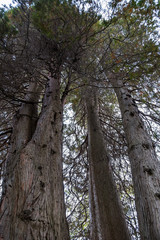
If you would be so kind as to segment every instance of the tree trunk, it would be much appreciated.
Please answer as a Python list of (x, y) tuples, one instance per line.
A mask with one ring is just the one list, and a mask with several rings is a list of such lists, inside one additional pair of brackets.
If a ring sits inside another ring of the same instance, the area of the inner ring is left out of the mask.
[(92, 90), (88, 89), (86, 100), (86, 104), (88, 123), (89, 149), (89, 155), (90, 173), (92, 188), (92, 195), (93, 199), (91, 199), (92, 207), (91, 209), (95, 207), (95, 211), (97, 219), (96, 220), (98, 232), (97, 231), (98, 239), (107, 240), (126, 240), (130, 239), (130, 238), (123, 213), (116, 187), (113, 176), (112, 171), (110, 164), (110, 159), (107, 152), (99, 120), (96, 96)]
[(95, 197), (94, 195), (95, 193), (93, 177), (93, 171), (91, 167), (91, 163), (89, 166), (89, 200), (90, 216), (90, 239), (93, 240), (97, 240), (101, 238), (97, 237), (100, 235), (99, 229), (100, 231), (100, 226), (98, 226), (99, 221), (98, 216), (99, 215), (96, 211), (95, 200), (94, 201)]
[(128, 146), (129, 159), (130, 159), (134, 186), (136, 205), (139, 223), (141, 238), (143, 240), (160, 240), (160, 164), (156, 156), (155, 152), (154, 145), (149, 135), (139, 114), (138, 108), (132, 97), (130, 92), (127, 88), (123, 82), (118, 80), (112, 76), (110, 80), (116, 92), (120, 107), (122, 116), (124, 129)]
[[(69, 236), (65, 213), (63, 184), (62, 167), (62, 104), (60, 100), (60, 94), (59, 69), (56, 68), (57, 72), (51, 75), (44, 100), (42, 110), (35, 128), (33, 130), (33, 122), (36, 114), (33, 110), (33, 104), (25, 103), (20, 110), (14, 127), (12, 148), (9, 154), (6, 170), (7, 177), (6, 175), (5, 191), (2, 198), (1, 205), (1, 225), (2, 239), (7, 240), (42, 240), (46, 239), (51, 240), (68, 240)], [(30, 97), (34, 95), (33, 92)]]

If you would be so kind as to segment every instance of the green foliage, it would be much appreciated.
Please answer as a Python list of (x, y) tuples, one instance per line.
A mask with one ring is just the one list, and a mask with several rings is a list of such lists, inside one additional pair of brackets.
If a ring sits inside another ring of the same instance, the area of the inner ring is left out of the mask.
[(34, 1), (34, 5), (32, 11), (32, 18), (34, 26), (40, 30), (46, 37), (52, 40), (60, 46), (61, 48), (72, 47), (78, 42), (85, 42), (86, 38), (85, 34), (89, 32), (93, 24), (97, 21), (96, 14), (89, 14), (84, 11), (80, 11), (77, 6), (70, 1), (65, 0), (61, 1), (57, 0), (41, 0), (37, 1)]
[(12, 37), (11, 36), (16, 34), (17, 32), (16, 28), (15, 27), (10, 20), (9, 15), (10, 17), (10, 12), (6, 12), (4, 8), (0, 8), (0, 38), (1, 42), (4, 38)]

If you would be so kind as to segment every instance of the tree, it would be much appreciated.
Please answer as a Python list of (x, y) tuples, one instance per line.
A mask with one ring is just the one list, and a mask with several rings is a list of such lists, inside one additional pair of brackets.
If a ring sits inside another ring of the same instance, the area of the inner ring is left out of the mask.
[(50, 78), (43, 103), (43, 110), (37, 121), (37, 101), (34, 96), (39, 97), (37, 94), (36, 83), (29, 89), (30, 93), (25, 98), (26, 103), (22, 104), (21, 108), (16, 115), (16, 119), (13, 128), (12, 140), (10, 152), (6, 164), (5, 183), (1, 205), (1, 210), (2, 216), (1, 221), (3, 228), (2, 238), (7, 239), (24, 238), (29, 239), (33, 238), (64, 239), (69, 239), (68, 229), (65, 216), (64, 197), (63, 190), (61, 145), (62, 133), (62, 104), (60, 98), (59, 83), (59, 70), (54, 68)]
[(88, 88), (86, 92), (86, 107), (88, 123), (88, 138), (89, 158), (90, 180), (90, 195), (91, 215), (92, 213), (91, 222), (91, 239), (119, 239), (119, 235), (122, 239), (130, 239), (128, 231), (122, 211), (119, 198), (116, 187), (113, 177), (110, 162), (110, 158), (105, 145), (99, 120), (97, 105), (97, 93), (94, 89)]
[(156, 157), (155, 148), (152, 140), (147, 131), (141, 118), (140, 119), (138, 108), (127, 87), (120, 81), (116, 79), (111, 77), (110, 80), (114, 87), (119, 103), (121, 110), (124, 128), (128, 145), (129, 159), (130, 157), (133, 178), (136, 201), (137, 212), (140, 226), (141, 238), (144, 239), (159, 239), (160, 235), (159, 228), (159, 216), (160, 214), (158, 205), (159, 203), (159, 186), (160, 188), (159, 171), (160, 163)]
[[(30, 70), (25, 68), (25, 61), (21, 65), (20, 73), (14, 74), (19, 77), (26, 74), (30, 81), (18, 80), (20, 88), (24, 90), (28, 85), (26, 96), (20, 108), (16, 114), (13, 126), (13, 131), (10, 150), (7, 158), (3, 183), (3, 195), (1, 201), (1, 222), (3, 229), (1, 235), (3, 239), (42, 239), (46, 238), (51, 239), (69, 239), (69, 234), (65, 214), (63, 183), (62, 164), (62, 128), (63, 102), (67, 93), (68, 82), (63, 93), (61, 90), (61, 74), (63, 66), (72, 64), (79, 59), (82, 49), (87, 41), (89, 30), (96, 20), (93, 14), (91, 18), (85, 13), (81, 21), (81, 15), (75, 6), (65, 1), (61, 3), (57, 1), (37, 1), (30, 11), (30, 4), (21, 2), (21, 5), (11, 12), (11, 20), (19, 30), (17, 38), (9, 48), (13, 51), (9, 54), (12, 64), (16, 65), (19, 60), (26, 57), (30, 64)], [(80, 26), (77, 22), (71, 23), (72, 19), (68, 12), (62, 16), (59, 10), (68, 11), (80, 20)], [(8, 86), (6, 96), (11, 91), (11, 97), (15, 100), (16, 95), (12, 90), (12, 86)], [(38, 107), (39, 100), (42, 94), (44, 95), (42, 106)], [(34, 75), (34, 67), (42, 69)], [(53, 9), (55, 9), (56, 18), (49, 12)], [(45, 25), (48, 16), (51, 25)], [(41, 18), (41, 13), (46, 14), (46, 18)], [(9, 81), (14, 82), (14, 78), (9, 77)], [(32, 22), (30, 17), (32, 9)], [(38, 76), (41, 81), (36, 81)], [(33, 48), (37, 44), (36, 50)], [(73, 39), (74, 32), (76, 35)], [(45, 82), (47, 86), (44, 88)], [(56, 23), (56, 28), (53, 27)], [(40, 110), (40, 115), (37, 111)], [(87, 29), (87, 36), (85, 34)]]
[[(131, 164), (135, 195), (136, 205), (140, 229), (141, 239), (159, 239), (160, 235), (159, 228), (159, 218), (160, 214), (159, 210), (159, 193), (158, 195), (160, 185), (159, 172), (159, 163), (155, 151), (155, 147), (150, 135), (142, 120), (138, 107), (132, 95), (135, 85), (135, 81), (139, 82), (145, 81), (149, 78), (151, 73), (157, 71), (155, 68), (155, 62), (159, 59), (157, 51), (157, 43), (142, 32), (142, 29), (154, 34), (153, 30), (154, 28), (151, 19), (147, 27), (145, 27), (145, 20), (140, 26), (136, 28), (137, 33), (134, 36), (134, 32), (130, 35), (132, 28), (128, 20), (128, 26), (129, 26), (127, 38), (123, 38), (123, 34), (118, 33), (119, 35), (116, 40), (120, 40), (122, 43), (118, 45), (118, 49), (114, 44), (110, 46), (112, 57), (118, 64), (113, 69), (115, 70), (109, 71), (105, 70), (106, 75), (111, 83), (117, 96), (121, 112), (124, 129), (128, 146), (128, 153)], [(135, 39), (136, 46), (139, 46), (139, 54), (134, 45), (131, 45), (126, 52), (126, 46), (123, 45), (123, 40), (127, 46), (127, 44), (133, 44), (128, 36), (134, 37), (133, 42)], [(133, 15), (135, 19), (133, 30), (140, 18), (136, 19), (136, 10)], [(130, 56), (125, 61), (125, 57), (120, 57), (124, 54)], [(113, 51), (112, 50), (113, 45), (115, 47)], [(130, 48), (132, 49), (132, 53), (130, 52)], [(139, 66), (143, 63), (143, 67)], [(138, 80), (134, 78), (138, 76)], [(139, 31), (139, 36), (136, 35)], [(123, 31), (127, 32), (125, 28)], [(145, 11), (144, 7), (142, 11)], [(143, 15), (141, 15), (142, 19)]]
[[(154, 20), (158, 11), (157, 4), (143, 1), (132, 1), (128, 3), (121, 1), (111, 1), (110, 8), (112, 15), (105, 19), (99, 19), (96, 1), (78, 1), (36, 0), (34, 1), (16, 1), (20, 4), (6, 12), (2, 11), (3, 21), (0, 22), (1, 33), (0, 44), (0, 76), (2, 80), (0, 84), (1, 98), (1, 103), (0, 107), (3, 111), (0, 116), (2, 120), (0, 135), (2, 154), (5, 157), (8, 150), (8, 155), (2, 165), (3, 191), (1, 201), (1, 219), (3, 230), (1, 234), (3, 239), (60, 239), (89, 239), (89, 233), (94, 240), (100, 238), (119, 239), (120, 234), (123, 239), (130, 239), (125, 220), (134, 240), (138, 237), (137, 221), (135, 215), (133, 185), (135, 191), (137, 212), (142, 239), (156, 239), (159, 233), (157, 229), (159, 213), (156, 209), (159, 199), (158, 160), (151, 161), (154, 157), (154, 145), (152, 139), (158, 141), (158, 134), (150, 136), (149, 132), (155, 132), (154, 126), (150, 129), (146, 123), (150, 119), (158, 126), (158, 108), (154, 109), (157, 98), (153, 88), (158, 85), (158, 62), (159, 56), (157, 43), (153, 42), (156, 37)], [(67, 202), (68, 221), (71, 232), (70, 237), (65, 214), (64, 195)], [(156, 214), (148, 216), (146, 210), (148, 206)], [(63, 188), (63, 157), (64, 159), (64, 173), (65, 195)], [(133, 177), (132, 182), (128, 157), (130, 158)], [(67, 119), (69, 115), (74, 115), (73, 121)], [(144, 127), (142, 116), (147, 120)], [(91, 217), (89, 224), (89, 208), (89, 204)], [(155, 224), (150, 226), (148, 219)], [(144, 190), (140, 192), (138, 186)], [(137, 176), (142, 177), (140, 182)], [(147, 85), (147, 90), (142, 90)], [(129, 151), (127, 155), (127, 143)], [(120, 114), (120, 109), (122, 114), (122, 120)], [(83, 91), (82, 87), (88, 90)]]
[[(23, 238), (30, 239), (40, 239), (44, 238), (55, 239), (69, 239), (69, 236), (65, 213), (63, 186), (61, 141), (62, 137), (62, 105), (60, 97), (60, 76), (59, 65), (50, 63), (50, 70), (46, 75), (48, 82), (48, 86), (45, 91), (45, 97), (43, 103), (41, 114), (38, 114), (38, 105), (41, 91), (44, 87), (37, 80), (33, 73), (33, 68), (31, 69), (32, 79), (28, 83), (20, 79), (19, 84), (23, 90), (29, 84), (26, 96), (18, 112), (16, 113), (13, 125), (13, 131), (10, 150), (6, 162), (5, 175), (3, 183), (3, 193), (1, 201), (1, 222), (3, 229), (1, 234), (3, 239), (19, 239)], [(19, 40), (20, 46), (16, 45), (11, 45), (14, 51), (10, 53), (12, 64), (18, 63), (19, 57), (24, 59), (28, 52), (25, 46), (26, 42), (25, 21), (24, 23), (24, 38), (19, 35)], [(20, 75), (16, 71), (16, 76), (20, 77), (21, 73), (26, 74), (29, 79), (30, 77), (24, 66), (25, 62), (21, 63)], [(10, 87), (8, 84), (8, 92), (12, 91), (12, 98), (17, 95), (13, 93), (12, 83)], [(13, 78), (9, 77), (9, 81), (14, 84), (14, 74)], [(18, 18), (19, 14), (14, 17)]]

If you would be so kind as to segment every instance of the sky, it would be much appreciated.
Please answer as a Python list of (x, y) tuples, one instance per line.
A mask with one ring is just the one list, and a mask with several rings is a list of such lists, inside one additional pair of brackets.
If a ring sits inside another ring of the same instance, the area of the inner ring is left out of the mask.
[(12, 0), (0, 0), (0, 5), (1, 7), (3, 3), (4, 4), (8, 6), (11, 2), (12, 4)]
[[(1, 8), (2, 4), (4, 4), (8, 6), (10, 6), (8, 5), (12, 3), (12, 0), (0, 0), (0, 6)], [(99, 0), (100, 2), (101, 2), (101, 0)], [(104, 1), (102, 0), (102, 1), (102, 2)]]

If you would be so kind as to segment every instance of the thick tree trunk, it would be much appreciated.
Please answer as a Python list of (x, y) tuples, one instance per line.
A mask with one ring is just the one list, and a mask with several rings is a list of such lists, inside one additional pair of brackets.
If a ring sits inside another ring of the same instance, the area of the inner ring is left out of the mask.
[(127, 88), (123, 83), (112, 76), (110, 80), (116, 92), (120, 107), (123, 121), (124, 129), (128, 146), (129, 157), (131, 164), (135, 195), (136, 205), (139, 223), (141, 238), (143, 240), (160, 240), (160, 163), (157, 158), (155, 152), (153, 143), (149, 135), (139, 114), (138, 108), (133, 99), (130, 92)]
[(51, 240), (68, 240), (69, 236), (65, 213), (63, 184), (62, 167), (62, 154), (61, 150), (62, 146), (62, 104), (60, 100), (59, 72), (57, 69), (57, 73), (51, 75), (48, 87), (46, 93), (41, 114), (34, 130), (33, 127), (33, 123), (35, 115), (34, 111), (31, 112), (32, 104), (24, 104), (20, 110), (19, 115), (14, 127), (12, 148), (10, 153), (7, 165), (6, 188), (1, 203), (1, 221), (2, 239), (7, 240), (42, 240), (46, 239)]
[(110, 164), (110, 160), (108, 155), (103, 137), (99, 120), (97, 105), (96, 97), (91, 89), (88, 89), (86, 100), (86, 104), (88, 123), (89, 149), (89, 155), (90, 173), (92, 188), (92, 195), (93, 199), (91, 199), (92, 209), (94, 208), (93, 217), (96, 212), (96, 222), (97, 226), (92, 229), (97, 229), (97, 239), (108, 240), (126, 240), (130, 239), (128, 231), (118, 195), (111, 168)]

